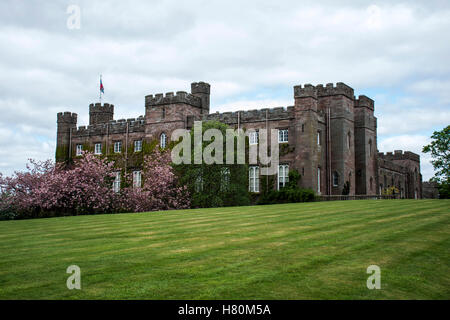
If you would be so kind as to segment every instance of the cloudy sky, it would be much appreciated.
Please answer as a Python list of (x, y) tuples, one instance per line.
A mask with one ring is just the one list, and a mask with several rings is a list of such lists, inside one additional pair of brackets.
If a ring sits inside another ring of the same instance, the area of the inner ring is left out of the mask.
[[(344, 82), (354, 88), (356, 95), (365, 94), (374, 99), (379, 133), (378, 147), (380, 151), (409, 150), (419, 153), (433, 131), (441, 129), (450, 123), (450, 2), (445, 0), (409, 1), (321, 1), (211, 1), (37, 1), (1, 0), (0, 5), (0, 172), (9, 175), (15, 170), (23, 170), (28, 158), (45, 159), (54, 157), (56, 133), (56, 112), (69, 111), (78, 113), (80, 126), (88, 123), (88, 105), (98, 100), (98, 75), (103, 74), (106, 101), (115, 104), (115, 119), (135, 117), (144, 114), (144, 95), (172, 91), (189, 91), (191, 81), (205, 81), (211, 83), (211, 111), (229, 111), (293, 105), (293, 85)], [(434, 174), (427, 155), (422, 155), (422, 171), (425, 181)], [(73, 28), (71, 5), (80, 7), (80, 29)]]

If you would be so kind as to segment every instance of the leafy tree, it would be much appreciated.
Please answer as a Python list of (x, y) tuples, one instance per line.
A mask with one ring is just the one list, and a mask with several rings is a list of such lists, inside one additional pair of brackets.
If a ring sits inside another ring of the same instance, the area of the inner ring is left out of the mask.
[(435, 170), (435, 175), (432, 180), (435, 181), (439, 184), (439, 192), (441, 198), (450, 198), (450, 125), (440, 131), (436, 131), (432, 134), (431, 139), (432, 139), (431, 143), (423, 147), (422, 152), (426, 153), (430, 153), (433, 160), (431, 162)]
[[(234, 138), (234, 164), (226, 164), (226, 130), (230, 129), (227, 125), (217, 121), (207, 121), (202, 123), (202, 137), (205, 132), (210, 129), (215, 129), (219, 130), (223, 138), (223, 152), (222, 156), (213, 152), (212, 156), (222, 159), (222, 164), (208, 164), (204, 161), (200, 164), (183, 164), (175, 165), (176, 171), (180, 178), (180, 182), (187, 187), (187, 189), (191, 196), (191, 203), (192, 207), (214, 207), (238, 205), (246, 205), (250, 204), (250, 198), (248, 190), (248, 166), (245, 164), (236, 164), (237, 144), (237, 137)], [(191, 141), (191, 160), (195, 158), (194, 135), (194, 128), (190, 131)], [(206, 147), (216, 140), (213, 136), (211, 141), (203, 141), (201, 146), (202, 154)]]

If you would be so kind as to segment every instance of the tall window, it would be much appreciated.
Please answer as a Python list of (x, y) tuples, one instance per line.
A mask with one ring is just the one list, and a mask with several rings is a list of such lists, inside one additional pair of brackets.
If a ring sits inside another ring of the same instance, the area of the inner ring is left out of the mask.
[(370, 138), (368, 145), (368, 152), (370, 158), (372, 154), (372, 141)]
[(134, 152), (138, 152), (142, 151), (142, 140), (138, 140), (134, 141)]
[(76, 145), (76, 156), (80, 156), (82, 155), (83, 147), (81, 144), (77, 144), (79, 145)]
[(133, 171), (133, 187), (136, 188), (140, 188), (141, 186), (141, 171)]
[(284, 143), (288, 142), (288, 129), (279, 129), (278, 132), (278, 142), (280, 143)]
[(116, 172), (115, 174), (115, 178), (113, 184), (113, 191), (117, 193), (120, 191), (121, 179), (121, 174), (120, 172)]
[(94, 150), (94, 154), (98, 154), (96, 155), (102, 154), (102, 144), (100, 143), (96, 143), (95, 146)]
[(278, 170), (278, 189), (282, 188), (283, 187), (287, 184), (288, 180), (289, 165), (279, 165)]
[(117, 141), (115, 142), (114, 143), (114, 153), (121, 153), (122, 151), (122, 143), (121, 141)]
[(163, 149), (167, 148), (166, 147), (167, 137), (165, 133), (162, 133), (160, 137), (160, 147)]
[(200, 192), (203, 191), (203, 178), (201, 172), (197, 177), (195, 181), (194, 187), (195, 185), (195, 190), (196, 192)]
[(333, 186), (336, 187), (339, 185), (339, 176), (338, 172), (334, 171), (336, 172), (333, 172)]
[(351, 147), (351, 136), (350, 132), (348, 132), (347, 137), (347, 146), (349, 150)]
[(322, 168), (318, 167), (317, 172), (317, 190), (318, 194), (321, 194), (321, 169)]
[(373, 191), (373, 177), (370, 177), (370, 191)]
[(249, 134), (249, 144), (252, 145), (258, 144), (258, 137), (259, 139), (258, 131), (251, 131)]
[(249, 191), (252, 192), (259, 192), (259, 167), (257, 166), (252, 166), (250, 167), (249, 168)]
[(221, 168), (221, 189), (222, 191), (226, 191), (229, 189), (230, 181), (230, 168), (226, 167), (222, 167), (224, 168)]
[(317, 145), (321, 145), (321, 132), (319, 129), (317, 132)]

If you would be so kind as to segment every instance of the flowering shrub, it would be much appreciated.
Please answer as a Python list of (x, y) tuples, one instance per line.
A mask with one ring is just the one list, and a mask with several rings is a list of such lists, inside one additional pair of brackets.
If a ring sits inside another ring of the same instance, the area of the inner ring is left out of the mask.
[(43, 162), (31, 160), (26, 172), (15, 172), (12, 177), (3, 177), (0, 173), (0, 218), (6, 219), (15, 217), (22, 218), (68, 215), (107, 213), (122, 211), (130, 211), (134, 212), (155, 210), (185, 208), (190, 206), (189, 197), (185, 189), (176, 186), (176, 180), (170, 162), (170, 154), (157, 151), (153, 156), (149, 156), (144, 160), (143, 177), (143, 187), (134, 189), (130, 183), (118, 193), (113, 192), (112, 185), (115, 175), (114, 163), (87, 152), (73, 164), (69, 166), (65, 164), (53, 164), (50, 160)]
[(157, 148), (155, 151), (150, 155), (145, 156), (143, 165), (142, 176), (142, 186), (133, 186), (132, 175), (129, 173), (125, 175), (125, 187), (121, 190), (120, 195), (119, 206), (122, 211), (128, 211), (135, 212), (174, 209), (190, 208), (190, 198), (186, 187), (181, 187), (177, 186), (177, 180), (171, 165), (170, 151), (160, 152)]

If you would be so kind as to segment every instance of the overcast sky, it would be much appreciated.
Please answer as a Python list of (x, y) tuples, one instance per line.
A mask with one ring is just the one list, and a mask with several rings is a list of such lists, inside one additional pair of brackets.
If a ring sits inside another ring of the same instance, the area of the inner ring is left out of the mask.
[[(200, 1), (15, 1), (1, 0), (0, 5), (0, 172), (9, 175), (15, 170), (23, 170), (28, 158), (43, 159), (54, 158), (56, 134), (56, 113), (62, 111), (78, 112), (79, 126), (88, 124), (88, 104), (98, 101), (99, 74), (103, 74), (104, 100), (115, 105), (115, 119), (135, 117), (144, 114), (144, 95), (172, 91), (190, 91), (190, 82), (205, 81), (211, 84), (211, 112), (240, 110), (293, 105), (293, 85), (344, 82), (354, 88), (356, 95), (365, 94), (375, 100), (375, 113), (378, 118), (378, 149), (385, 152), (401, 149), (419, 153), (433, 131), (441, 129), (450, 123), (450, 1), (321, 1)], [(81, 11), (80, 29), (68, 29), (67, 22), (71, 15), (66, 12), (70, 5), (78, 5)], [(422, 173), (426, 181), (434, 174), (428, 156), (422, 155)]]

